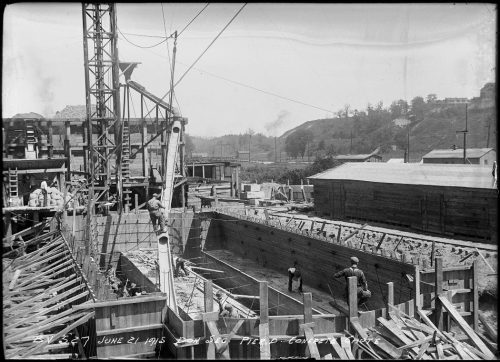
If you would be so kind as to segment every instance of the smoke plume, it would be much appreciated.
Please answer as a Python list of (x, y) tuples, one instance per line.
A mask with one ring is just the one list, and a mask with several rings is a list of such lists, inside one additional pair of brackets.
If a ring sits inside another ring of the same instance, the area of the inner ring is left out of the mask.
[(290, 113), (285, 110), (281, 110), (283, 111), (280, 111), (276, 119), (273, 121), (266, 123), (264, 127), (265, 127), (266, 131), (270, 133), (271, 136), (277, 136), (277, 134), (280, 128), (285, 122), (289, 117)]

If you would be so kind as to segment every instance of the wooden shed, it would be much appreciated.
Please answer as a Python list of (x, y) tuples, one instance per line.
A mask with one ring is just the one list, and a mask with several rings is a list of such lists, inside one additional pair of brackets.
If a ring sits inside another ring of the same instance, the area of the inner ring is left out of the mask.
[(496, 243), (497, 239), (497, 201), (498, 193), (490, 167), (475, 165), (415, 164), (361, 163), (348, 163), (315, 175), (309, 178), (314, 186), (315, 214), (342, 220), (362, 220), (465, 239)]
[[(422, 157), (423, 163), (454, 164), (463, 164), (463, 149), (448, 150), (436, 149), (428, 153)], [(474, 164), (487, 165), (491, 166), (496, 159), (496, 151), (492, 148), (470, 148), (466, 150), (466, 158), (468, 164)]]

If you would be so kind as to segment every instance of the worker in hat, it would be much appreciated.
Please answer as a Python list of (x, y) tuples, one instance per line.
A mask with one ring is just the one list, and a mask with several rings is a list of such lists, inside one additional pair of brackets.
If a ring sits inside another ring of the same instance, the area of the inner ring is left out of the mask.
[(231, 304), (230, 305), (229, 303), (224, 306), (224, 310), (221, 314), (220, 312), (220, 316), (225, 317), (234, 318), (238, 318), (238, 315), (236, 311)]
[(334, 278), (345, 277), (346, 285), (346, 295), (348, 295), (348, 278), (353, 276), (357, 276), (357, 285), (358, 305), (365, 303), (368, 298), (371, 297), (371, 293), (368, 289), (367, 281), (365, 276), (362, 270), (358, 268), (359, 259), (354, 256), (350, 258), (351, 263), (351, 267), (342, 270), (334, 274)]
[(222, 314), (224, 310), (222, 300), (223, 293), (219, 290), (216, 292), (216, 296), (215, 300), (218, 305), (218, 308), (219, 314)]
[(302, 279), (301, 272), (298, 267), (298, 263), (299, 262), (295, 261), (293, 267), (290, 267), (288, 270), (289, 281), (288, 282), (288, 291), (292, 293), (292, 289), (293, 281), (297, 281), (299, 285), (298, 290), (301, 294), (303, 292), (302, 287)]
[(159, 201), (160, 195), (155, 192), (152, 197), (147, 203), (147, 208), (150, 214), (151, 219), (153, 226), (155, 232), (159, 232), (156, 225), (158, 220), (160, 226), (160, 232), (163, 233), (167, 232), (165, 224), (165, 217), (161, 209), (166, 208), (162, 204), (160, 200)]
[(180, 257), (174, 257), (174, 262), (175, 260), (174, 266), (175, 264), (175, 269), (174, 276), (176, 277), (180, 276), (180, 271), (182, 268), (182, 272), (183, 270), (185, 276), (188, 276), (189, 274), (188, 270), (186, 270), (186, 264), (189, 263), (188, 261)]

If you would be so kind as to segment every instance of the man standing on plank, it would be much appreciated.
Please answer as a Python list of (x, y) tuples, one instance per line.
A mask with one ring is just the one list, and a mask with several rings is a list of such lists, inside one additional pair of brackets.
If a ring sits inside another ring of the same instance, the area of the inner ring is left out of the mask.
[(352, 276), (357, 276), (357, 285), (358, 305), (361, 305), (367, 301), (371, 297), (371, 293), (368, 289), (367, 281), (365, 276), (362, 270), (357, 267), (359, 260), (358, 258), (354, 256), (350, 258), (351, 262), (351, 267), (342, 270), (334, 274), (334, 278), (345, 277), (346, 283), (346, 295), (348, 295), (348, 278)]

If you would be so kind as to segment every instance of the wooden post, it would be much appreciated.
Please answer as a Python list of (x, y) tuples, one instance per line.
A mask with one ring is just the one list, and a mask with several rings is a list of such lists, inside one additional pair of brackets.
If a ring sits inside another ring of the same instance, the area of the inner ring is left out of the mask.
[(63, 199), (62, 214), (61, 223), (62, 221), (62, 226), (66, 227), (67, 223), (67, 210), (66, 212), (67, 204), (66, 206), (67, 190), (65, 180), (66, 179), (65, 172), (64, 172), (60, 174), (59, 175), (59, 186), (61, 190), (59, 191), (63, 192)]
[(420, 292), (420, 268), (417, 264), (415, 267), (414, 282), (414, 307), (415, 313), (416, 315), (417, 311), (421, 309)]
[(8, 237), (12, 236), (12, 228), (11, 213), (7, 211), (5, 213), (6, 227), (5, 236), (3, 237)]
[(269, 321), (269, 317), (268, 296), (268, 282), (263, 281), (259, 281), (259, 294), (260, 300), (259, 298), (260, 306), (260, 322), (261, 324), (270, 322)]
[(358, 317), (358, 306), (357, 301), (358, 303), (357, 292), (357, 276), (353, 276), (348, 278), (348, 300), (349, 318)]
[(70, 125), (69, 121), (65, 121), (65, 129), (64, 150), (64, 155), (66, 159), (65, 163), (66, 171), (67, 171), (66, 176), (66, 180), (68, 181), (72, 180), (70, 178), (71, 165), (70, 167), (71, 156), (70, 135)]
[(138, 210), (139, 205), (138, 198), (139, 195), (137, 194), (138, 193), (134, 194), (135, 207), (134, 208), (136, 215), (139, 211)]
[(48, 157), (49, 159), (53, 157), (53, 132), (52, 121), (48, 121), (47, 123), (48, 129), (47, 143), (48, 153)]
[(387, 285), (387, 311), (391, 310), (390, 309), (389, 304), (392, 305), (394, 305), (394, 283), (392, 282), (388, 282)]
[[(147, 138), (148, 134), (147, 129), (147, 123), (145, 119), (143, 119), (142, 122), (141, 136), (142, 158), (142, 167), (143, 175), (147, 180), (149, 171), (148, 167), (149, 161), (149, 155), (148, 146), (144, 146), (147, 142)], [(143, 95), (141, 95), (141, 115), (142, 117), (143, 99)]]
[(213, 311), (213, 288), (212, 281), (207, 279), (204, 283), (204, 302), (205, 312), (208, 313)]
[(270, 359), (271, 355), (270, 351), (269, 334), (269, 320), (268, 297), (268, 283), (264, 281), (259, 281), (259, 291), (260, 313), (259, 333), (260, 345), (260, 359)]
[(88, 134), (87, 123), (85, 120), (82, 124), (83, 134), (83, 167), (84, 165), (83, 170), (90, 173), (90, 171), (88, 168), (88, 156), (89, 158), (88, 151)]
[(438, 297), (443, 291), (443, 281), (442, 262), (442, 258), (436, 258), (435, 261), (435, 300), (434, 319), (434, 323), (439, 330), (443, 330), (444, 325), (443, 320), (443, 309)]
[(309, 292), (305, 293), (303, 293), (303, 303), (304, 313), (304, 324), (311, 323), (313, 322), (312, 315), (312, 294)]
[(433, 264), (435, 257), (435, 240), (433, 240), (432, 243), (432, 247), (430, 259), (430, 265), (432, 268)]
[(479, 316), (478, 314), (479, 310), (479, 306), (478, 283), (478, 269), (479, 265), (477, 260), (475, 260), (472, 265), (471, 269), (472, 273), (472, 282), (473, 304), (473, 309), (472, 313), (473, 319), (473, 328), (474, 330), (478, 330), (478, 321)]

